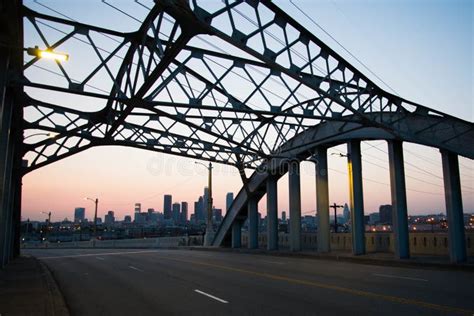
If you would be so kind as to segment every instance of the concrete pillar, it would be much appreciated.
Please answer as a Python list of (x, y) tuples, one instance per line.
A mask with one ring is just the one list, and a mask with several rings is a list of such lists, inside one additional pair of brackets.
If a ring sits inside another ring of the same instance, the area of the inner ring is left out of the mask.
[(317, 214), (319, 220), (318, 227), (317, 242), (318, 252), (330, 252), (330, 229), (329, 206), (328, 174), (327, 157), (327, 148), (323, 147), (317, 148), (315, 165), (316, 171), (316, 180)]
[(232, 243), (231, 247), (234, 248), (241, 248), (241, 230), (242, 222), (235, 219), (232, 225)]
[(301, 251), (301, 200), (300, 177), (300, 167), (298, 161), (295, 160), (290, 162), (289, 167), (289, 202), (290, 224), (290, 251)]
[(249, 227), (248, 232), (249, 232), (248, 237), (248, 248), (251, 249), (257, 249), (258, 247), (258, 205), (257, 201), (254, 197), (250, 197), (248, 201), (248, 220), (249, 218), (248, 227)]
[(352, 231), (352, 250), (354, 255), (360, 255), (365, 253), (365, 234), (364, 215), (363, 194), (362, 165), (360, 143), (359, 139), (348, 142), (348, 157), (349, 179), (349, 188), (351, 207)]
[(392, 140), (388, 142), (389, 164), (392, 207), (392, 215), (395, 253), (395, 257), (399, 259), (409, 258), (410, 254), (409, 249), (408, 218), (407, 211), (406, 190), (405, 181), (404, 162), (402, 141), (399, 141)]
[(267, 250), (278, 250), (278, 211), (277, 186), (277, 179), (269, 174), (266, 185), (267, 207), (267, 222), (268, 220), (267, 229)]
[(460, 180), (458, 156), (454, 153), (442, 150), (441, 152), (445, 195), (447, 219), (448, 221), (448, 241), (450, 258), (451, 262), (456, 263), (466, 261), (467, 257), (465, 239), (465, 233), (463, 217), (463, 211), (461, 187)]

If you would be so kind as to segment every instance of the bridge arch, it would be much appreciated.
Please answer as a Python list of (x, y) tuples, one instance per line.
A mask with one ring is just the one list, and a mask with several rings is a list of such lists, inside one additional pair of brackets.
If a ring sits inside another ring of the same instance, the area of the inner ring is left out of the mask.
[[(455, 142), (469, 143), (474, 141), (474, 135), (471, 122), (464, 122), (464, 127), (470, 131), (454, 141), (447, 128), (436, 133), (424, 133), (428, 126), (445, 123), (446, 119), (433, 115), (427, 122), (425, 117), (421, 118), (414, 114), (400, 118), (395, 112), (390, 119), (399, 121), (403, 134), (377, 127), (364, 126), (355, 119), (352, 123), (340, 122), (324, 122), (296, 136), (282, 146), (275, 157), (268, 161), (252, 174), (245, 185), (236, 196), (214, 238), (213, 246), (231, 245), (240, 248), (240, 232), (242, 223), (248, 218), (250, 227), (252, 221), (256, 221), (256, 204), (267, 192), (267, 211), (276, 213), (266, 217), (274, 223), (268, 223), (268, 249), (278, 248), (276, 205), (276, 181), (286, 173), (290, 173), (290, 181), (299, 181), (299, 175), (293, 172), (295, 161), (302, 161), (312, 157), (316, 158), (317, 208), (320, 226), (318, 233), (318, 249), (324, 252), (329, 251), (329, 206), (327, 180), (327, 148), (347, 143), (349, 153), (358, 157), (348, 157), (352, 172), (350, 178), (353, 184), (350, 188), (351, 192), (353, 212), (358, 213), (352, 216), (353, 226), (353, 254), (365, 254), (364, 242), (363, 207), (360, 141), (367, 140), (386, 140), (389, 144), (390, 180), (392, 196), (396, 256), (400, 258), (409, 258), (407, 216), (402, 141), (439, 148), (442, 156), (444, 183), (449, 232), (450, 256), (452, 261), (463, 261), (466, 256), (462, 205), (457, 154), (474, 160), (474, 148), (470, 146), (456, 146)], [(290, 249), (299, 250), (300, 231), (292, 232), (290, 227)], [(290, 219), (301, 215), (301, 209), (291, 212), (292, 199), (300, 200), (299, 189), (292, 194), (290, 185)], [(256, 233), (249, 228), (249, 248), (259, 247)]]

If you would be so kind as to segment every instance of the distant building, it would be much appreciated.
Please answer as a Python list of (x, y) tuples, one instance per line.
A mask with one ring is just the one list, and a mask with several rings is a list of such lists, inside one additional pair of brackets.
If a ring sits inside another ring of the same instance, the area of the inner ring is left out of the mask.
[(155, 212), (154, 208), (148, 208), (147, 213), (147, 221), (148, 223), (152, 223), (156, 224), (158, 221), (158, 213)]
[(130, 215), (126, 215), (124, 218), (124, 223), (131, 223), (131, 216)]
[(379, 208), (379, 215), (380, 223), (385, 224), (392, 224), (392, 206), (390, 205), (381, 205)]
[[(195, 204), (195, 218), (197, 222), (201, 222), (205, 221), (204, 210), (204, 200), (203, 196), (200, 196), (197, 202), (197, 204), (196, 206)], [(197, 208), (196, 207), (197, 206)]]
[(346, 223), (350, 221), (351, 216), (349, 207), (347, 203), (344, 204), (343, 212), (344, 222)]
[(204, 188), (203, 203), (202, 207), (203, 213), (203, 219), (206, 220), (207, 220), (208, 216), (208, 207), (209, 195), (209, 191), (208, 187), (206, 187)]
[(180, 219), (180, 203), (173, 203), (172, 206), (172, 218), (174, 222), (174, 223), (178, 223)]
[(222, 217), (223, 219), (222, 213), (222, 209), (217, 208), (213, 208), (213, 221), (216, 222), (222, 222)]
[(74, 222), (77, 223), (84, 222), (85, 216), (85, 208), (83, 207), (76, 207), (74, 213)]
[(166, 220), (168, 220), (172, 218), (172, 196), (170, 195), (164, 195), (164, 204), (163, 208), (164, 218)]
[(226, 195), (226, 212), (228, 211), (233, 201), (234, 197), (233, 193), (232, 192), (228, 192)]
[(141, 211), (141, 203), (135, 203), (135, 213), (140, 213)]
[(370, 214), (369, 215), (369, 224), (374, 225), (378, 224), (380, 221), (380, 213), (372, 213)]
[(287, 216), (286, 211), (283, 211), (282, 214), (282, 222), (286, 223), (285, 222), (287, 221)]
[(115, 220), (114, 213), (113, 211), (108, 211), (108, 212), (105, 216), (104, 221), (105, 225), (110, 225), (114, 224)]
[(186, 224), (188, 216), (188, 203), (186, 202), (182, 202), (181, 205), (181, 209), (180, 222), (184, 224)]

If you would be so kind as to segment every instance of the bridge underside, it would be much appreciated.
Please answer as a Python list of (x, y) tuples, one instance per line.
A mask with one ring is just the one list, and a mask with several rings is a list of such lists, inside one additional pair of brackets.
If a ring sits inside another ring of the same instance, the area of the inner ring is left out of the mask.
[[(307, 157), (316, 149), (348, 141), (351, 150), (358, 152), (357, 141), (361, 139), (386, 139), (393, 143), (393, 163), (396, 167), (401, 141), (420, 143), (442, 150), (446, 188), (456, 189), (457, 154), (473, 159), (474, 124), (387, 93), (271, 1), (243, 1), (227, 2), (171, 0), (157, 0), (152, 7), (140, 6), (142, 18), (138, 29), (124, 31), (81, 23), (50, 7), (42, 5), (43, 12), (37, 12), (16, 1), (0, 0), (1, 39), (12, 46), (0, 46), (1, 129), (0, 186), (1, 228), (0, 243), (3, 265), (18, 251), (18, 228), (21, 206), (21, 177), (27, 173), (95, 146), (121, 145), (233, 165), (243, 174), (246, 168), (257, 170), (263, 166)], [(230, 227), (245, 220), (249, 208), (254, 224), (255, 202), (273, 185), (267, 183), (265, 174), (257, 171), (239, 194), (216, 237), (215, 244), (220, 245), (229, 234)], [(17, 48), (37, 46), (56, 51), (81, 50), (69, 61), (48, 63)], [(394, 172), (395, 195), (400, 195), (403, 175)], [(296, 186), (298, 181), (294, 165), (289, 165), (274, 176), (279, 177), (289, 169)], [(448, 209), (459, 209), (452, 197), (447, 203)], [(123, 19), (126, 12), (113, 6)], [(355, 196), (354, 207), (363, 207)], [(294, 200), (294, 212), (298, 211), (298, 201)], [(299, 248), (296, 238), (293, 247)]]

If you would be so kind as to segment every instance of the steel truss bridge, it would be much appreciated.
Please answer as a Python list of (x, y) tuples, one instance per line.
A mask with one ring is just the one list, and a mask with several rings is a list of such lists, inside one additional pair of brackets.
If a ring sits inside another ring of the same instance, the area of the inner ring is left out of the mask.
[[(329, 251), (329, 209), (327, 169), (327, 148), (347, 142), (350, 175), (353, 253), (364, 254), (363, 194), (360, 144), (362, 140), (382, 139), (388, 141), (392, 203), (394, 214), (395, 255), (400, 258), (409, 257), (406, 194), (402, 142), (411, 142), (437, 148), (441, 151), (449, 231), (450, 259), (457, 263), (466, 259), (458, 155), (474, 159), (474, 129), (472, 123), (412, 102), (385, 91), (271, 1), (235, 1), (159, 0), (148, 6), (138, 1), (142, 15), (120, 11), (138, 21), (140, 26), (131, 32), (80, 23), (49, 7), (51, 15), (34, 11), (17, 0), (1, 0), (0, 5), (0, 85), (1, 91), (0, 186), (1, 228), (0, 245), (3, 265), (18, 253), (21, 194), (21, 177), (27, 173), (95, 146), (121, 145), (231, 165), (239, 169), (244, 184), (214, 237), (214, 246), (229, 245), (240, 247), (242, 222), (249, 219), (249, 248), (258, 248), (257, 202), (266, 193), (269, 225), (268, 234), (268, 249), (277, 249), (277, 179), (288, 171), (290, 187), (290, 244), (293, 251), (301, 250), (299, 161), (311, 158), (316, 162), (317, 210), (319, 216), (318, 251)], [(24, 53), (23, 48), (36, 46), (53, 50), (78, 52), (68, 63), (48, 63)], [(244, 169), (255, 169), (252, 176), (246, 177)]]

